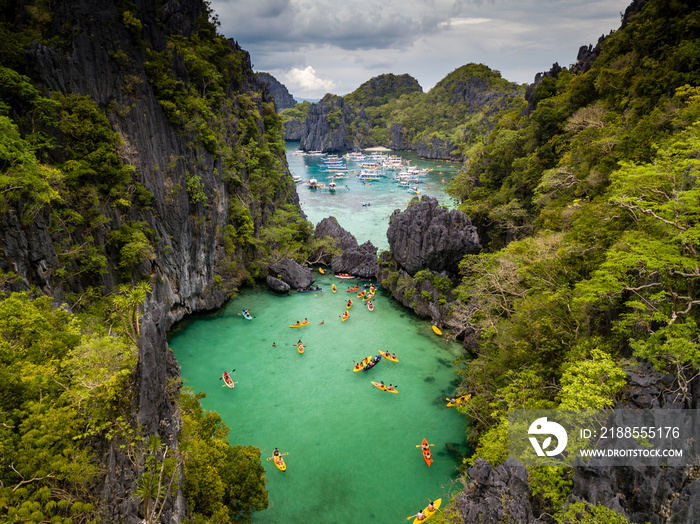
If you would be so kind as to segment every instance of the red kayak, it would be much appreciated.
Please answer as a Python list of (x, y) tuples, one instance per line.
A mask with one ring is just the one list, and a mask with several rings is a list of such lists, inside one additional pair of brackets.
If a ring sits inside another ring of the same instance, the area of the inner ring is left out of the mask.
[(224, 372), (222, 376), (226, 386), (230, 387), (228, 388), (233, 388), (235, 383), (234, 382), (230, 376), (228, 372)]
[(429, 468), (433, 460), (431, 457), (430, 446), (427, 440), (424, 438), (421, 445), (423, 457)]

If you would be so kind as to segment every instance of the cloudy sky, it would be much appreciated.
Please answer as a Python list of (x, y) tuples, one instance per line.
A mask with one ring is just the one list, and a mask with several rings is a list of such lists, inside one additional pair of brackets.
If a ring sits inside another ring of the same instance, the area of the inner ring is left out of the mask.
[(581, 45), (595, 44), (600, 36), (620, 27), (621, 15), (632, 0), (263, 0), (214, 0), (210, 3), (221, 23), (220, 32), (236, 41), (251, 54), (254, 70), (269, 72), (285, 85), (296, 99), (320, 98), (326, 93), (345, 95), (373, 77), (384, 73), (411, 74), (426, 92), (454, 69), (471, 62), (484, 64), (498, 71), (509, 81), (531, 84), (536, 73), (549, 70), (554, 61), (565, 67), (573, 63)]

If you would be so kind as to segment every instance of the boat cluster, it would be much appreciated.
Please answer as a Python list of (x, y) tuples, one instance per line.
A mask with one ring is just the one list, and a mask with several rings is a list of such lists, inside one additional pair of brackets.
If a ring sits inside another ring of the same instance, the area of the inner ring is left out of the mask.
[[(397, 155), (375, 152), (368, 154), (360, 152), (350, 152), (342, 156), (315, 151), (304, 152), (303, 150), (297, 150), (293, 154), (321, 157), (325, 158), (320, 166), (322, 171), (328, 175), (332, 180), (327, 184), (315, 178), (310, 179), (306, 184), (310, 189), (328, 188), (333, 193), (337, 188), (337, 181), (347, 178), (349, 174), (355, 174), (356, 178), (363, 184), (368, 185), (375, 181), (386, 179), (390, 176), (388, 172), (393, 171), (391, 178), (399, 187), (416, 194), (421, 194), (418, 184), (422, 183), (430, 170), (411, 165), (409, 161)], [(295, 182), (302, 183), (301, 177), (295, 177)], [(353, 168), (348, 167), (352, 162)]]

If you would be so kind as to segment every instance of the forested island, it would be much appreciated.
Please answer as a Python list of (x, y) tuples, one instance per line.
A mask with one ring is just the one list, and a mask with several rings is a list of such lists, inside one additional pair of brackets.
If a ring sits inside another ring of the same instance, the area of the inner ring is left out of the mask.
[[(670, 0), (635, 0), (625, 12), (620, 29), (580, 51), (575, 66), (539, 73), (530, 87), (514, 85), (484, 65), (466, 64), (425, 94), (409, 75), (373, 78), (348, 96), (327, 95), (317, 104), (301, 103), (279, 116), (267, 83), (253, 72), (248, 52), (218, 32), (218, 22), (207, 1), (129, 2), (90, 0), (62, 4), (16, 1), (5, 3), (0, 36), (0, 251), (0, 375), (0, 514), (6, 522), (245, 522), (269, 505), (259, 448), (230, 444), (221, 417), (200, 407), (201, 397), (182, 385), (179, 369), (165, 337), (173, 323), (195, 312), (219, 308), (243, 286), (265, 280), (282, 259), (304, 264), (347, 257), (341, 241), (305, 220), (285, 158), (283, 123), (296, 119), (305, 145), (331, 151), (378, 145), (464, 162), (448, 191), (460, 204), (449, 214), (423, 199), (392, 216), (391, 245), (402, 245), (413, 223), (438, 224), (472, 239), (458, 259), (385, 251), (377, 256), (377, 279), (397, 300), (434, 322), (464, 345), (465, 357), (457, 363), (462, 392), (472, 396), (457, 408), (471, 422), (465, 440), (475, 450), (462, 467), (463, 490), (431, 522), (696, 523), (700, 503), (697, 467), (588, 469), (559, 466), (526, 468), (508, 457), (507, 413), (510, 408), (609, 409), (615, 407), (697, 409), (700, 395), (696, 240), (700, 151), (700, 20), (696, 6)], [(435, 242), (435, 253), (450, 246)]]

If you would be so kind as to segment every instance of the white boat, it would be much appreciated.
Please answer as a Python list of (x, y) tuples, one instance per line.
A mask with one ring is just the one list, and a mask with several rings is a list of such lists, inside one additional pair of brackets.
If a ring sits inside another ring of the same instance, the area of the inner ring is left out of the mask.
[(385, 177), (381, 172), (377, 171), (367, 170), (361, 170), (357, 177), (358, 179), (363, 180), (379, 180)]
[(360, 152), (350, 152), (345, 155), (345, 157), (348, 161), (359, 162), (366, 160), (367, 156)]
[(336, 189), (336, 183), (332, 181), (333, 182), (330, 182), (328, 187), (330, 191), (335, 191)]
[(297, 184), (301, 183), (303, 181), (300, 175), (294, 175), (293, 178), (294, 182)]

